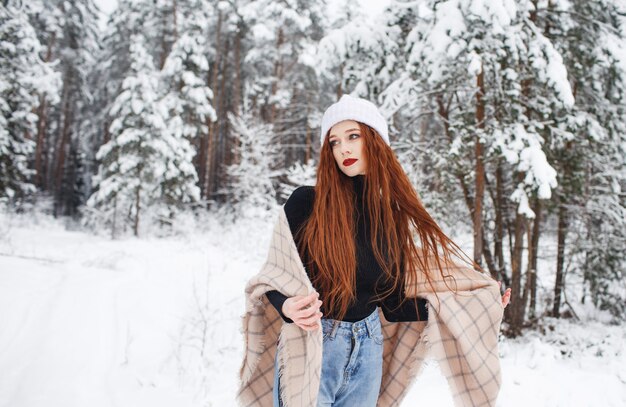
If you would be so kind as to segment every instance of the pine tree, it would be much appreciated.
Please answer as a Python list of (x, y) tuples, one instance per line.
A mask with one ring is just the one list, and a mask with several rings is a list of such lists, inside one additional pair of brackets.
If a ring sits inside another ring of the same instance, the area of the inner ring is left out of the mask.
[(99, 46), (99, 31), (98, 26), (99, 12), (93, 0), (78, 1), (74, 0), (65, 1), (57, 0), (34, 0), (22, 6), (36, 30), (39, 39), (44, 46), (40, 55), (44, 61), (52, 63), (56, 72), (60, 74), (62, 83), (59, 104), (52, 106), (42, 100), (36, 112), (38, 118), (34, 164), (36, 172), (36, 186), (41, 190), (54, 196), (54, 215), (76, 215), (76, 203), (83, 203), (87, 197), (84, 187), (90, 176), (86, 162), (81, 161), (90, 157), (91, 150), (84, 140), (91, 127), (93, 84), (90, 80)]
[(76, 203), (82, 204), (88, 197), (81, 185), (87, 182), (89, 174), (84, 172), (85, 163), (81, 162), (91, 151), (85, 140), (87, 129), (90, 125), (92, 113), (90, 101), (93, 97), (92, 84), (90, 76), (96, 62), (94, 58), (100, 45), (98, 25), (99, 13), (93, 0), (71, 0), (59, 2), (58, 6), (63, 14), (62, 35), (55, 53), (59, 56), (58, 69), (62, 76), (62, 96), (58, 112), (54, 114), (57, 118), (56, 133), (53, 138), (55, 142), (53, 165), (50, 169), (52, 182), (50, 188), (55, 194), (55, 214), (75, 215), (77, 208)]
[[(401, 146), (430, 152), (424, 162), (434, 166), (428, 169), (431, 185), (447, 188), (452, 179), (458, 186), (468, 211), (474, 231), (474, 259), (480, 264), (484, 260), (493, 276), (508, 281), (504, 252), (504, 234), (507, 229), (511, 232), (511, 281), (513, 292), (512, 306), (507, 309), (508, 318), (516, 333), (523, 322), (527, 291), (523, 280), (522, 257), (525, 234), (535, 214), (531, 206), (536, 200), (548, 200), (557, 186), (556, 172), (547, 159), (545, 141), (548, 134), (559, 134), (555, 129), (570, 117), (574, 100), (561, 55), (536, 24), (533, 2), (495, 0), (476, 2), (468, 0), (426, 1), (417, 8), (392, 3), (385, 12), (392, 28), (385, 33), (406, 52), (385, 65), (393, 80), (381, 93), (383, 109), (406, 134), (399, 142)], [(497, 227), (489, 231), (483, 227), (491, 218)], [(491, 177), (489, 166), (494, 166), (495, 176)], [(516, 205), (508, 205), (507, 197)]]
[(181, 205), (199, 200), (199, 191), (196, 186), (197, 178), (191, 162), (193, 153), (187, 140), (170, 135), (166, 123), (167, 113), (158, 94), (158, 75), (150, 58), (143, 45), (142, 38), (136, 34), (131, 40), (131, 66), (120, 92), (109, 112), (113, 118), (110, 128), (111, 140), (100, 148), (96, 157), (102, 162), (95, 181), (99, 188), (89, 199), (88, 206), (99, 210), (112, 227), (112, 234), (115, 235), (120, 210), (132, 224), (133, 233), (138, 236), (140, 218), (149, 206), (154, 207), (163, 218), (170, 220)]
[(205, 34), (201, 28), (202, 22), (191, 16), (189, 21), (184, 21), (184, 30), (174, 44), (162, 70), (162, 81), (166, 92), (164, 100), (170, 115), (168, 122), (170, 132), (179, 137), (185, 137), (191, 142), (195, 142), (208, 132), (207, 121), (215, 121), (217, 118), (215, 110), (210, 103), (214, 92), (206, 85), (209, 69), (209, 63), (206, 57), (208, 49), (205, 39)]
[[(96, 151), (110, 139), (109, 129), (111, 121), (108, 113), (121, 90), (123, 82), (130, 69), (130, 40), (136, 35), (142, 35), (145, 44), (148, 49), (154, 51), (160, 43), (155, 39), (153, 33), (144, 29), (154, 24), (154, 5), (152, 1), (146, 0), (135, 0), (127, 2), (120, 2), (109, 18), (107, 25), (102, 36), (101, 46), (100, 50), (96, 55), (97, 62), (94, 67), (90, 79), (94, 86), (92, 107), (93, 106), (91, 131), (88, 136), (92, 151)], [(159, 56), (158, 52), (156, 55), (152, 55), (153, 60)]]
[[(624, 284), (626, 273), (626, 263), (622, 254), (626, 241), (626, 204), (623, 198), (623, 189), (626, 182), (626, 152), (624, 148), (626, 137), (626, 111), (623, 107), (626, 99), (626, 73), (621, 62), (626, 39), (623, 32), (626, 23), (616, 3), (605, 0), (582, 1), (574, 0), (567, 5), (555, 3), (539, 11), (539, 19), (559, 47), (572, 80), (576, 98), (574, 113), (570, 120), (559, 126), (563, 142), (550, 144), (549, 156), (557, 165), (561, 187), (558, 195), (559, 223), (563, 225), (563, 252), (567, 249), (567, 255), (581, 259), (573, 271), (583, 275), (586, 291), (595, 305), (610, 312), (617, 318), (626, 318), (626, 288)], [(564, 270), (558, 268), (552, 313), (558, 317), (566, 288)]]
[[(398, 33), (397, 21), (391, 16), (386, 14), (375, 20), (365, 18), (359, 10), (355, 1), (347, 0), (344, 5), (347, 15), (343, 16), (335, 16), (335, 21), (331, 20), (331, 30), (320, 41), (316, 51), (315, 59), (319, 61), (316, 65), (317, 74), (323, 83), (330, 82), (335, 84), (332, 101), (336, 101), (343, 93), (350, 93), (371, 100), (376, 100), (382, 91), (388, 87), (394, 78), (395, 69), (401, 55), (401, 37)], [(411, 7), (404, 9), (410, 14)]]
[(32, 140), (36, 132), (37, 117), (33, 112), (39, 104), (41, 98), (56, 102), (58, 91), (58, 77), (49, 66), (40, 59), (41, 46), (34, 30), (28, 21), (27, 16), (20, 7), (0, 6), (0, 199), (10, 202), (19, 202), (36, 190), (32, 182), (33, 169), (28, 165), (36, 143)]

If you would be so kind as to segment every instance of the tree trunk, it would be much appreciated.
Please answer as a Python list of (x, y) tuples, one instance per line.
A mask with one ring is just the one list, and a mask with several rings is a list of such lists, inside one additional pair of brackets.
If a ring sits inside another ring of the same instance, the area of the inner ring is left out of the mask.
[[(282, 68), (282, 60), (280, 56), (280, 49), (284, 41), (284, 32), (281, 26), (278, 30), (276, 48), (277, 60), (275, 61), (274, 68), (274, 80), (271, 87), (270, 99), (272, 99), (276, 94), (278, 90), (278, 84), (283, 75)], [(275, 102), (271, 102), (270, 113), (268, 122), (273, 124), (275, 122), (277, 113), (276, 104)]]
[(563, 275), (565, 240), (568, 226), (567, 221), (567, 210), (565, 206), (565, 201), (563, 196), (559, 193), (558, 224), (558, 229), (557, 236), (558, 241), (556, 274), (554, 290), (554, 301), (553, 305), (552, 316), (558, 318), (560, 315), (560, 308), (561, 296), (564, 286)]
[(536, 196), (533, 208), (535, 215), (532, 230), (532, 235), (530, 239), (531, 243), (529, 246), (529, 264), (528, 273), (530, 296), (529, 317), (533, 319), (536, 315), (537, 275), (538, 244), (540, 235), (542, 208), (541, 201)]
[(116, 235), (116, 231), (117, 211), (117, 196), (116, 194), (113, 200), (113, 214), (112, 218), (111, 235), (111, 239), (114, 239)]
[[(234, 91), (233, 98), (233, 112), (235, 116), (239, 116), (240, 112), (241, 96), (243, 94), (241, 86), (241, 49), (242, 31), (242, 27), (239, 27), (235, 39), (235, 56), (234, 54), (235, 62), (234, 70), (235, 69)], [(240, 140), (236, 138), (234, 146), (232, 146), (233, 150), (233, 163), (238, 165), (241, 161), (240, 148), (241, 150)]]
[(526, 241), (528, 242), (527, 257), (527, 262), (526, 273), (522, 298), (522, 303), (523, 305), (521, 321), (523, 323), (525, 319), (526, 306), (529, 297), (531, 285), (531, 277), (532, 273), (531, 270), (532, 264), (531, 260), (534, 255), (534, 251), (531, 244), (533, 231), (531, 229), (529, 220), (525, 218), (526, 230)]
[(233, 104), (233, 113), (238, 117), (240, 113), (241, 95), (243, 94), (241, 84), (241, 51), (242, 31), (242, 27), (239, 27), (237, 33), (235, 37), (234, 54), (235, 63), (234, 68), (235, 68), (234, 73), (235, 74), (234, 81)]
[(44, 187), (43, 159), (46, 130), (47, 128), (47, 102), (44, 97), (40, 97), (40, 104), (37, 110), (38, 121), (37, 128), (37, 132), (35, 156), (35, 160), (34, 164), (35, 170), (35, 184), (39, 189)]
[(62, 134), (57, 149), (58, 153), (57, 157), (55, 175), (55, 190), (58, 191), (60, 190), (63, 177), (63, 171), (65, 162), (66, 154), (66, 147), (70, 138), (71, 128), (72, 113), (69, 108), (65, 109), (64, 107), (65, 114), (64, 115), (64, 122), (62, 128)]
[(60, 127), (61, 134), (58, 138), (58, 142), (56, 148), (56, 159), (54, 175), (54, 187), (55, 203), (54, 216), (59, 216), (59, 208), (61, 200), (61, 196), (60, 196), (66, 156), (66, 149), (70, 138), (72, 121), (73, 119), (73, 109), (71, 97), (69, 89), (71, 80), (69, 77), (69, 70), (65, 75), (63, 87), (62, 112), (61, 116), (63, 123)]
[(137, 238), (138, 236), (138, 231), (140, 215), (140, 193), (141, 185), (140, 185), (136, 188), (135, 213), (133, 228), (134, 234)]
[(340, 80), (338, 82), (336, 94), (337, 94), (337, 100), (339, 100), (343, 94), (343, 86), (342, 88), (343, 82), (343, 77), (344, 63), (342, 62), (339, 66), (339, 72), (338, 76)]
[[(171, 12), (172, 16), (172, 22), (168, 21), (169, 16), (167, 12), (163, 13), (162, 23), (161, 40), (161, 49), (159, 61), (159, 69), (162, 69), (167, 58), (171, 50), (173, 44), (177, 38), (177, 15), (176, 9), (177, 7), (176, 0), (172, 0), (172, 8)], [(172, 33), (172, 37), (168, 38), (169, 34), (170, 34), (168, 30), (171, 23), (173, 31)]]
[[(484, 161), (483, 152), (484, 148), (479, 136), (475, 136), (475, 157), (476, 161), (475, 172), (476, 173), (473, 222), (474, 228), (474, 260), (478, 265), (482, 265), (483, 243), (483, 233), (482, 228), (483, 224), (482, 215), (483, 200), (485, 183), (484, 176)], [(479, 90), (476, 94), (477, 109), (476, 112), (476, 122), (479, 129), (484, 129), (485, 113), (485, 108), (483, 99), (484, 91), (484, 73), (482, 69), (477, 78), (477, 85)]]
[(504, 249), (504, 215), (506, 207), (506, 203), (504, 202), (504, 198), (501, 159), (498, 159), (496, 165), (496, 200), (494, 204), (495, 212), (495, 236), (494, 250), (497, 261), (497, 266), (498, 274), (503, 277), (505, 276), (505, 264), (503, 251)]
[[(227, 165), (231, 164), (231, 158), (229, 152), (230, 149), (224, 149), (228, 144), (229, 124), (229, 120), (223, 120), (216, 128), (214, 135), (214, 148), (217, 149), (217, 155), (214, 160), (212, 174), (211, 185), (215, 185), (218, 189), (224, 182), (222, 178), (224, 174), (223, 172), (218, 173), (218, 169), (217, 162), (221, 165)], [(230, 42), (227, 37), (224, 44), (224, 54), (222, 58), (222, 66), (220, 70), (221, 76), (219, 90), (216, 105), (218, 107), (219, 117), (227, 118), (229, 95), (231, 93), (226, 91), (225, 86), (228, 79), (228, 70), (230, 66), (228, 62), (228, 54), (230, 50)], [(214, 153), (212, 157), (216, 155)]]
[[(309, 164), (308, 163), (312, 156), (312, 144), (311, 129), (308, 124), (308, 120), (307, 118), (306, 124), (305, 151), (305, 163)], [(307, 102), (307, 117), (308, 119), (309, 110), (309, 106)]]
[[(213, 156), (212, 156), (216, 123), (207, 117), (207, 127), (208, 127), (205, 159), (203, 163), (204, 170), (201, 174), (201, 190), (204, 196), (208, 199), (210, 198), (210, 192), (212, 188), (210, 181), (212, 174), (211, 168), (213, 163)], [(218, 12), (218, 20), (216, 34), (216, 52), (215, 59), (209, 81), (211, 90), (213, 91), (213, 104), (217, 114), (218, 112), (216, 100), (217, 94), (217, 76), (220, 64), (220, 58), (222, 51), (221, 36), (222, 13), (220, 9)], [(219, 122), (219, 113), (216, 118)]]
[[(463, 194), (465, 202), (471, 218), (475, 220), (474, 204), (470, 195), (469, 189), (461, 173), (456, 172), (455, 175), (459, 181)], [(482, 243), (483, 253), (492, 277), (494, 275), (495, 265), (493, 262), (493, 257), (489, 249), (489, 245), (485, 236), (484, 230), (482, 227), (480, 231), (481, 232), (480, 239)], [(450, 133), (448, 123), (449, 123), (448, 114), (448, 110), (443, 101), (440, 95), (437, 97), (438, 107), (438, 114), (443, 118), (443, 122), (445, 133), (449, 141), (452, 142), (452, 137)]]
[[(496, 265), (494, 257), (491, 252), (489, 243), (485, 237), (486, 233), (483, 226), (483, 245), (484, 257), (491, 275), (495, 279), (501, 281), (505, 281), (506, 286), (508, 286), (510, 282), (504, 271), (502, 266), (502, 270)], [(494, 208), (498, 208), (499, 204), (497, 190), (497, 181), (495, 189), (493, 184), (485, 172), (485, 185), (493, 203)], [(496, 229), (494, 232), (497, 237), (498, 215), (497, 209), (495, 209), (496, 215)]]
[[(44, 97), (40, 97), (40, 103), (37, 112), (38, 118), (37, 133), (35, 157), (35, 185), (40, 188), (44, 188), (45, 184), (45, 178), (44, 169), (46, 169), (43, 162), (43, 157), (45, 149), (48, 120), (48, 111), (47, 101)], [(46, 62), (50, 62), (52, 54), (52, 49), (56, 41), (56, 34), (53, 33), (48, 45), (44, 61)]]
[(523, 300), (522, 281), (522, 260), (524, 237), (524, 232), (526, 220), (523, 214), (517, 213), (515, 218), (514, 231), (514, 242), (513, 255), (511, 261), (512, 274), (511, 285), (511, 305), (507, 308), (509, 311), (509, 318), (511, 333), (514, 336), (518, 336), (521, 332), (524, 316), (525, 304)]
[(44, 138), (45, 142), (44, 150), (45, 152), (42, 157), (43, 163), (42, 162), (43, 171), (42, 169), (43, 181), (43, 189), (50, 192), (53, 188), (52, 175), (52, 171), (54, 159), (51, 155), (55, 153), (52, 147), (54, 144), (54, 140), (52, 140), (52, 134), (48, 135), (50, 136)]
[(482, 237), (483, 253), (487, 267), (489, 271), (491, 276), (495, 279), (499, 280), (499, 279), (496, 273), (497, 269), (496, 270), (494, 259), (490, 249), (489, 250), (489, 245), (485, 236), (485, 232), (483, 227), (482, 233)]

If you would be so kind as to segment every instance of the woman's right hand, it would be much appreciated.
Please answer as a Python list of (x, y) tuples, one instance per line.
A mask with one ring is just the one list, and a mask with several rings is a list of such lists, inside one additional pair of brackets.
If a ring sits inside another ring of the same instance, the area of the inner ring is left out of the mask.
[(320, 293), (314, 292), (306, 296), (294, 296), (286, 299), (282, 306), (282, 311), (284, 315), (294, 321), (294, 323), (302, 329), (308, 331), (313, 331), (318, 328), (322, 314), (319, 309), (322, 304), (322, 301), (318, 299)]

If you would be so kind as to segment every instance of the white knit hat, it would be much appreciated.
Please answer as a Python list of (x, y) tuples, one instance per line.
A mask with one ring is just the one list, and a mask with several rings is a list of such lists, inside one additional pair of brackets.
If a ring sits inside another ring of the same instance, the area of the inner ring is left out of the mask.
[(320, 145), (323, 145), (325, 135), (331, 127), (340, 122), (346, 120), (354, 120), (368, 125), (376, 130), (387, 144), (390, 145), (388, 134), (388, 126), (385, 119), (374, 104), (364, 99), (344, 94), (339, 101), (328, 107), (323, 115), (321, 125)]

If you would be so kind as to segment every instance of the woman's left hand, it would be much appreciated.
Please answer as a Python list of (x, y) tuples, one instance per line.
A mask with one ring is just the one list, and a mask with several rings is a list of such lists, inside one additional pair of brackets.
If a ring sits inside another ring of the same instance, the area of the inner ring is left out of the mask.
[[(505, 292), (502, 297), (502, 304), (503, 308), (507, 308), (505, 307), (509, 304), (511, 295), (511, 288), (507, 288)], [(502, 283), (503, 282), (499, 281), (499, 285), (501, 288)]]

